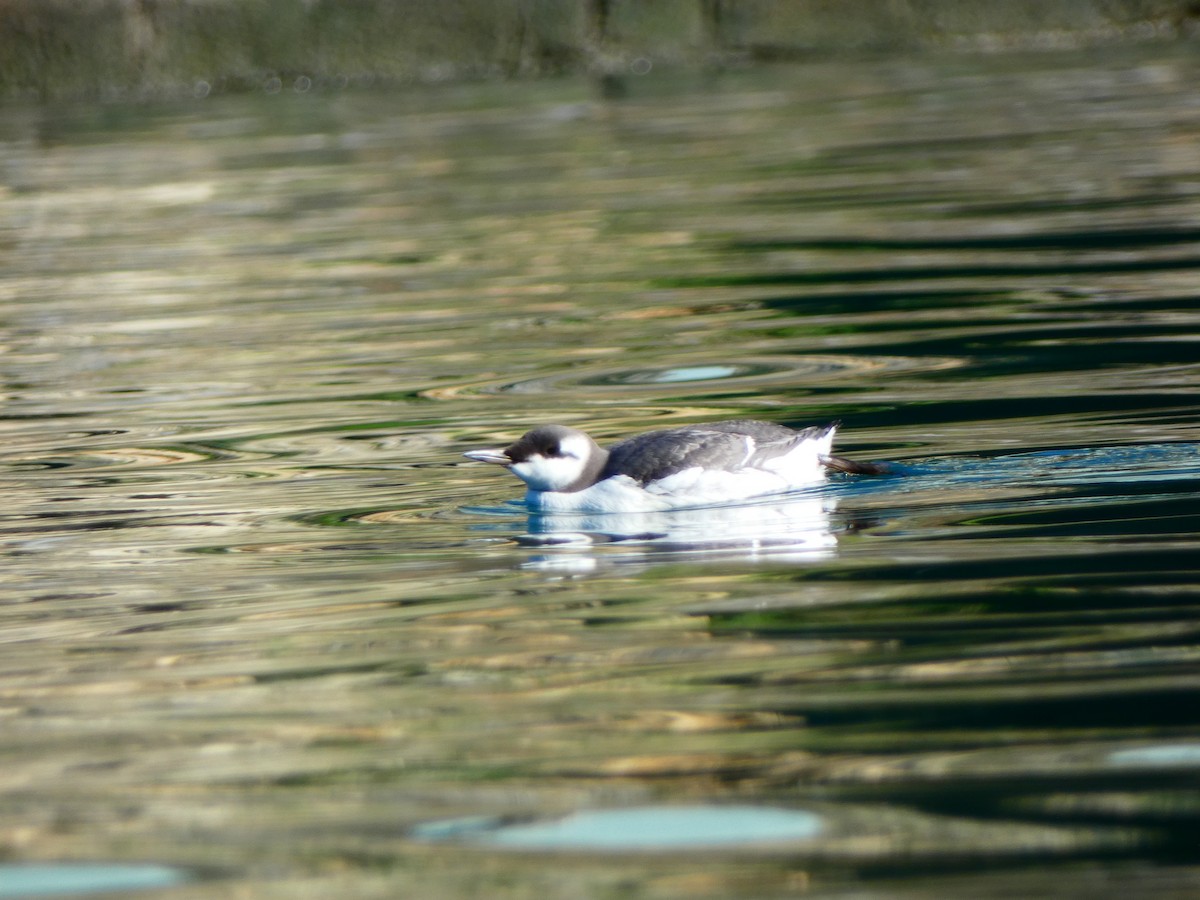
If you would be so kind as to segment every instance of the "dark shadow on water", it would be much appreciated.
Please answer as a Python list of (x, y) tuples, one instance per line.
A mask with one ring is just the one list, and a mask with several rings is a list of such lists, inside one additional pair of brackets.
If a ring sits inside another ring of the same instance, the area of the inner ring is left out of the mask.
[(1064, 278), (1085, 275), (1147, 273), (1200, 269), (1200, 256), (1167, 259), (1109, 260), (1100, 259), (1090, 262), (1017, 263), (991, 264), (878, 266), (873, 268), (728, 275), (712, 275), (659, 277), (652, 282), (654, 287), (666, 289), (709, 287), (742, 287), (755, 286), (847, 284), (952, 279), (989, 279), (1002, 280), (1034, 276), (1049, 276)]
[(937, 251), (944, 250), (1102, 250), (1167, 246), (1200, 242), (1200, 231), (1188, 228), (1135, 228), (1005, 235), (923, 238), (809, 238), (789, 240), (771, 239), (732, 241), (724, 245), (731, 253), (775, 252), (783, 250), (892, 251), (901, 250)]

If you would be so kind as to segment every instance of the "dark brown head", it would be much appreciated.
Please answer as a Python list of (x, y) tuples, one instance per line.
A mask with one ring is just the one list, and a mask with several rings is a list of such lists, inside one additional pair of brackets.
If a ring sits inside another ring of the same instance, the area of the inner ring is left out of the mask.
[(534, 428), (504, 450), (489, 449), (466, 452), (465, 456), (473, 460), (505, 466), (535, 491), (570, 492), (581, 490), (594, 484), (607, 459), (608, 453), (600, 447), (584, 432), (561, 425), (547, 425)]

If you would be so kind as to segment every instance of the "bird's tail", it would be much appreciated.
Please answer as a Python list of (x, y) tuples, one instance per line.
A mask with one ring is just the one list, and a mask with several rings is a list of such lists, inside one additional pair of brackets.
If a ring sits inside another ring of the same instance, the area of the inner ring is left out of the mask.
[(848, 474), (865, 475), (881, 475), (894, 473), (895, 469), (887, 463), (853, 461), (845, 458), (831, 455), (820, 455), (819, 462), (827, 468)]

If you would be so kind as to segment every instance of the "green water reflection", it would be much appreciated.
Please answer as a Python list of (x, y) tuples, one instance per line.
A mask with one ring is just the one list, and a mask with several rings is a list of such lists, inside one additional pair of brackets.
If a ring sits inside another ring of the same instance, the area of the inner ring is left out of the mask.
[[(697, 83), (656, 76), (618, 104), (597, 101), (583, 82), (443, 87), (411, 92), (224, 98), (176, 108), (7, 108), (0, 117), (0, 364), (5, 585), (0, 608), (0, 857), (24, 861), (149, 861), (209, 874), (243, 896), (777, 896), (808, 888), (905, 896), (1035, 896), (1137, 882), (1144, 895), (1182, 896), (1195, 884), (1198, 615), (1196, 267), (1200, 157), (1190, 56), (832, 63), (731, 74)], [(838, 477), (783, 511), (782, 532), (743, 531), (747, 521), (571, 524), (581, 541), (515, 507), (516, 480), (461, 460), (462, 450), (506, 442), (542, 420), (582, 425), (604, 442), (646, 427), (746, 415), (796, 425), (840, 419), (847, 456), (893, 460), (903, 474), (865, 481)], [(539, 855), (413, 841), (431, 821), (544, 822), (590, 811), (714, 805), (818, 810), (823, 829), (800, 846), (589, 856), (558, 867)]]

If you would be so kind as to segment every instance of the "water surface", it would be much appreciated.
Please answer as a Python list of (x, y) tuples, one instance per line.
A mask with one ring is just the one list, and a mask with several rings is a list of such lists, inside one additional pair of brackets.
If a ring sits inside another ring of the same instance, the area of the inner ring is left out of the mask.
[[(1197, 885), (1198, 581), (1200, 158), (1194, 58), (1165, 55), (814, 64), (693, 79), (652, 72), (611, 103), (580, 81), (445, 87), (400, 92), (216, 97), (181, 107), (8, 108), (0, 118), (0, 291), (4, 590), (0, 602), (0, 855), (16, 861), (159, 862), (262, 898), (325, 890), (355, 896), (786, 895), (801, 889), (894, 896), (1041, 896), (1136, 884), (1142, 896), (1184, 896)], [(782, 501), (658, 522), (553, 522), (523, 512), (516, 480), (460, 457), (549, 420), (585, 427), (603, 442), (646, 428), (739, 416), (796, 425), (841, 420), (840, 453), (895, 462), (901, 474), (830, 482)], [(821, 820), (816, 835), (717, 848), (556, 858), (421, 838), (439, 822), (538, 826), (658, 807), (783, 810)]]

